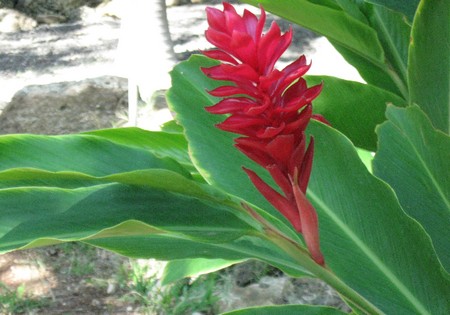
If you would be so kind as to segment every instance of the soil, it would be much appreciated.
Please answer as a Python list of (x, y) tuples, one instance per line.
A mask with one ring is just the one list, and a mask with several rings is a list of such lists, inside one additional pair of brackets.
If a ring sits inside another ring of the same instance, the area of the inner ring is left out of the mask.
[[(8, 287), (0, 291), (4, 297), (0, 307), (0, 314), (14, 314), (18, 313), (33, 314), (140, 314), (137, 304), (129, 303), (123, 298), (127, 292), (118, 288), (111, 292), (108, 288), (109, 284), (117, 286), (117, 273), (128, 263), (128, 259), (100, 249), (85, 249), (81, 246), (75, 245), (65, 245), (14, 252), (0, 256), (0, 281)], [(10, 294), (23, 285), (26, 294), (22, 297)], [(7, 298), (7, 294), (12, 296)]]

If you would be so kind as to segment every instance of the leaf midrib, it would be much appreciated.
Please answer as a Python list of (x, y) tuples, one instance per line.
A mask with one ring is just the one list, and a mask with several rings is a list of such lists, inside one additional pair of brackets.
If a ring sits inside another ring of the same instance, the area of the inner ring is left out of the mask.
[[(395, 125), (394, 123), (390, 122), (394, 128), (396, 128), (402, 136), (405, 141), (409, 144), (417, 158), (424, 170), (433, 185), (444, 203), (449, 213), (450, 213), (450, 200), (446, 196), (438, 181), (428, 166), (428, 164), (422, 156), (414, 142), (412, 138), (408, 136), (405, 130), (399, 126)], [(421, 130), (421, 134), (422, 132), (424, 130)]]
[[(375, 7), (374, 12), (374, 14), (379, 25), (381, 30), (385, 36), (384, 37), (389, 46), (391, 52), (394, 58), (396, 63), (399, 67), (401, 72), (401, 81), (403, 84), (402, 86), (398, 86), (399, 90), (402, 91), (407, 90), (407, 86), (403, 83), (406, 82), (407, 74), (407, 67), (405, 63), (403, 61), (394, 43), (393, 39), (391, 35), (387, 30), (386, 26), (379, 13), (377, 9)], [(409, 93), (403, 93), (404, 98), (405, 97), (409, 97)]]
[(344, 223), (332, 210), (329, 206), (324, 203), (310, 188), (308, 191), (308, 196), (325, 212), (348, 237), (372, 262), (380, 271), (398, 290), (411, 304), (420, 314), (427, 314), (431, 315), (423, 305), (416, 298), (412, 293), (395, 274), (392, 270), (389, 269), (375, 253), (371, 250), (369, 246), (352, 231), (349, 226)]

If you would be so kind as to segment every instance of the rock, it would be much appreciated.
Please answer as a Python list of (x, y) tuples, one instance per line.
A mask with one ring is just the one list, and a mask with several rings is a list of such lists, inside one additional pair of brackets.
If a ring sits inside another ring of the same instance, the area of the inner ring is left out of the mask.
[(115, 283), (109, 282), (107, 288), (107, 294), (110, 295), (115, 293), (117, 288)]
[[(238, 277), (230, 287), (224, 286), (220, 288), (219, 293), (220, 302), (218, 304), (219, 312), (225, 312), (236, 309), (256, 306), (293, 304), (310, 305), (324, 305), (337, 308), (345, 312), (350, 312), (351, 310), (342, 300), (336, 292), (324, 282), (318, 279), (312, 278), (290, 278), (286, 276), (280, 276), (276, 277), (270, 276), (263, 276), (256, 282), (241, 288), (238, 283)], [(234, 273), (234, 277), (238, 276)]]
[(96, 6), (102, 2), (102, 0), (18, 0), (13, 8), (17, 10), (37, 19), (42, 23), (58, 23), (66, 21), (72, 21), (79, 18), (79, 9), (83, 6)]
[(220, 296), (220, 302), (218, 303), (219, 313), (247, 307), (256, 306), (276, 305), (283, 304), (283, 299), (282, 292), (286, 282), (288, 281), (288, 277), (272, 277), (264, 276), (256, 283), (243, 287), (234, 286), (231, 290), (221, 290)]
[(17, 11), (10, 9), (0, 9), (0, 32), (7, 33), (11, 33), (21, 31), (29, 31), (34, 29), (37, 25), (37, 21), (32, 18), (25, 15)]
[(323, 281), (315, 278), (290, 278), (278, 269), (267, 264), (256, 260), (250, 260), (245, 262), (231, 266), (222, 272), (222, 281), (217, 292), (220, 299), (218, 306), (220, 312), (225, 312), (239, 308), (244, 308), (253, 306), (295, 304), (320, 305), (324, 305), (338, 308), (345, 312), (350, 312), (350, 308), (346, 305), (335, 291)]
[(39, 14), (35, 16), (36, 21), (42, 24), (58, 24), (66, 22), (68, 20), (66, 16), (57, 14)]
[(239, 287), (245, 287), (249, 285), (257, 282), (263, 277), (274, 273), (275, 268), (270, 266), (263, 262), (256, 260), (249, 260), (249, 261), (235, 265), (231, 268), (234, 280), (236, 281), (233, 283)]
[(17, 133), (52, 134), (60, 134), (71, 133), (96, 129), (113, 127), (114, 123), (120, 121), (116, 114), (127, 111), (127, 79), (111, 76), (105, 76), (96, 78), (72, 82), (63, 82), (44, 85), (37, 85), (27, 86), (15, 94), (0, 116), (0, 134)]
[(319, 279), (309, 278), (298, 278), (296, 279), (290, 279), (285, 284), (282, 290), (283, 301), (287, 304), (297, 304), (320, 305), (325, 305), (335, 307), (346, 312), (351, 312), (350, 308), (344, 303), (337, 293), (337, 292), (324, 282)]
[(166, 0), (166, 5), (169, 6), (177, 6), (191, 3), (191, 0)]
[[(96, 7), (94, 9), (97, 14), (97, 16), (107, 16), (112, 17), (116, 19), (122, 19), (123, 15), (126, 10), (126, 5), (127, 5), (126, 1), (122, 0), (112, 0), (110, 1), (106, 1), (102, 3)], [(83, 12), (86, 8), (85, 6), (83, 9), (82, 7), (82, 12), (81, 16), (84, 20)]]

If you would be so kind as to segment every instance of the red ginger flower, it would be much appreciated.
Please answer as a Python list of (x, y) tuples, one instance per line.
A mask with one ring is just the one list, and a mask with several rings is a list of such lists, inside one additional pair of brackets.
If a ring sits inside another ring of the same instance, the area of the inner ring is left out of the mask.
[(324, 259), (320, 251), (317, 214), (305, 195), (312, 167), (314, 144), (313, 137), (307, 145), (305, 130), (311, 118), (326, 121), (320, 116), (313, 115), (311, 102), (321, 92), (322, 84), (308, 88), (305, 81), (302, 77), (310, 67), (303, 55), (280, 71), (274, 68), (275, 64), (290, 44), (292, 40), (292, 28), (282, 35), (278, 25), (274, 21), (266, 34), (263, 33), (266, 16), (262, 6), (260, 19), (246, 9), (241, 17), (231, 4), (225, 2), (223, 11), (210, 7), (206, 9), (209, 27), (205, 33), (207, 40), (218, 48), (203, 52), (208, 57), (221, 61), (220, 65), (201, 69), (211, 79), (232, 81), (235, 85), (219, 87), (209, 92), (211, 95), (224, 98), (215, 105), (207, 108), (208, 112), (215, 114), (229, 114), (228, 118), (216, 126), (222, 130), (243, 135), (235, 140), (235, 146), (251, 159), (265, 168), (272, 176), (282, 193), (278, 192), (266, 183), (252, 170), (244, 168), (253, 184), (268, 201), (289, 220), (295, 229), (302, 234), (313, 259), (320, 264), (324, 264)]

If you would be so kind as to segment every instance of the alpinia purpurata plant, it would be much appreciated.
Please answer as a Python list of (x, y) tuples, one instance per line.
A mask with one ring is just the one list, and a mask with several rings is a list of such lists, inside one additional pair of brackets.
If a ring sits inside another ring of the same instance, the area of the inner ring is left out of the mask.
[(213, 79), (233, 82), (234, 86), (220, 86), (209, 92), (211, 95), (224, 98), (217, 104), (205, 109), (212, 114), (231, 114), (226, 120), (216, 125), (220, 129), (239, 134), (244, 136), (235, 139), (236, 147), (269, 172), (283, 193), (282, 195), (265, 182), (252, 170), (244, 168), (253, 183), (269, 202), (288, 219), (297, 231), (303, 234), (307, 245), (315, 261), (320, 264), (325, 264), (319, 246), (318, 223), (316, 211), (305, 196), (313, 162), (314, 142), (312, 136), (308, 145), (305, 130), (312, 116), (312, 100), (317, 97), (321, 90), (321, 84), (307, 89), (307, 83), (302, 77), (310, 67), (306, 62), (305, 56), (301, 56), (281, 71), (274, 68), (275, 64), (291, 43), (292, 39), (292, 29), (282, 35), (278, 25), (275, 21), (265, 35), (263, 29), (266, 19), (265, 11), (261, 8), (261, 19), (245, 9), (242, 18), (230, 4), (224, 2), (224, 12), (214, 8), (207, 8), (209, 28), (205, 33), (206, 39), (218, 48), (203, 53), (207, 56), (222, 61), (220, 65), (202, 69), (205, 74)]
[[(218, 48), (177, 64), (171, 73), (173, 83), (166, 97), (176, 118), (156, 133), (135, 128), (110, 129), (63, 136), (5, 135), (0, 137), (0, 249), (1, 253), (70, 241), (78, 241), (133, 257), (169, 260), (163, 282), (214, 270), (248, 259), (258, 259), (277, 267), (291, 277), (318, 277), (334, 287), (355, 314), (450, 314), (450, 109), (450, 2), (446, 0), (396, 1), (392, 0), (283, 0), (245, 1), (326, 36), (343, 57), (358, 70), (365, 83), (360, 83), (327, 76), (307, 76), (308, 64), (303, 56), (282, 70), (275, 70), (275, 63), (289, 44), (293, 30), (281, 32), (275, 23), (264, 31), (265, 12), (261, 9), (260, 18), (246, 10), (241, 16), (229, 4), (207, 11), (209, 26), (205, 36)], [(343, 314), (340, 310), (326, 306), (290, 305), (247, 309), (228, 313), (236, 315), (259, 314)], [(323, 116), (329, 123), (319, 122)]]

